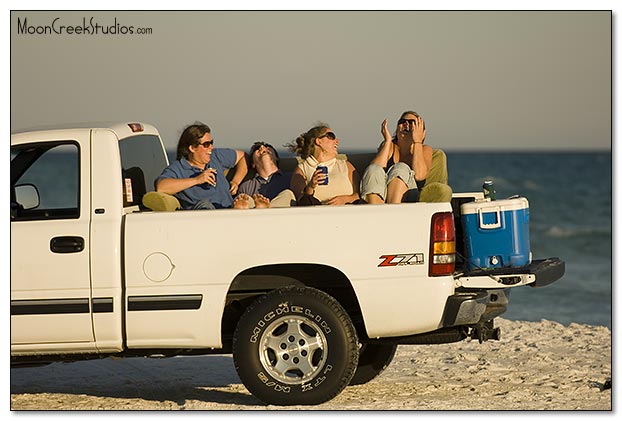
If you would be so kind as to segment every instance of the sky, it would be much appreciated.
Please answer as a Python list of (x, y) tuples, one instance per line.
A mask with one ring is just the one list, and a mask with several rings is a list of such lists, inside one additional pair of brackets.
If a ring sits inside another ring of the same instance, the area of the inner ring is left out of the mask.
[[(96, 121), (142, 121), (157, 126), (168, 149), (174, 149), (184, 127), (197, 121), (210, 125), (217, 146), (247, 150), (257, 140), (267, 141), (279, 149), (319, 122), (325, 122), (339, 135), (341, 151), (375, 151), (381, 139), (381, 121), (386, 118), (392, 131), (402, 111), (415, 110), (426, 120), (426, 143), (447, 150), (608, 150), (612, 143), (612, 12), (594, 3), (591, 10), (452, 10), (337, 10), (117, 11), (54, 11), (16, 10), (10, 12), (10, 131), (47, 125)], [(69, 34), (70, 28), (86, 25), (101, 25), (98, 35)], [(62, 32), (37, 34), (51, 27)], [(116, 34), (103, 34), (111, 25)]]

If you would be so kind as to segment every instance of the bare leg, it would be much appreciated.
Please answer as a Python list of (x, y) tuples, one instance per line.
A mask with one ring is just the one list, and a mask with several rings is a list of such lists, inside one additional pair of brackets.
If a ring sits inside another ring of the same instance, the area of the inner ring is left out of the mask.
[(365, 197), (365, 201), (369, 204), (383, 204), (385, 203), (383, 199), (377, 194), (374, 193), (370, 193)]
[(401, 203), (404, 196), (408, 189), (407, 185), (399, 178), (394, 178), (387, 187), (387, 203)]
[(249, 209), (249, 204), (250, 196), (246, 194), (239, 194), (234, 200), (233, 207), (236, 209)]
[(253, 199), (255, 202), (255, 208), (269, 208), (271, 207), (270, 202), (270, 200), (264, 196), (260, 194), (255, 194), (254, 196), (253, 194)]

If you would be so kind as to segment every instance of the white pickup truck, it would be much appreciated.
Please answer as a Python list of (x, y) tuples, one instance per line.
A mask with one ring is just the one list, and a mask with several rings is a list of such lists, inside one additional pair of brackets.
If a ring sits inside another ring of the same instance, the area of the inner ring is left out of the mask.
[[(461, 257), (465, 254), (460, 225), (460, 204), (483, 198), (481, 193), (455, 194), (452, 203), (409, 203), (393, 205), (361, 205), (298, 207), (267, 209), (157, 212), (143, 207), (141, 198), (169, 162), (157, 129), (142, 123), (121, 123), (13, 133), (11, 137), (11, 362), (13, 367), (93, 358), (231, 353), (240, 378), (249, 391), (266, 403), (280, 405), (313, 405), (332, 399), (348, 385), (369, 382), (391, 362), (398, 344), (440, 344), (475, 338), (480, 340), (499, 339), (492, 320), (505, 311), (511, 289), (522, 285), (543, 286), (562, 278), (565, 263), (557, 258), (534, 260), (520, 268), (468, 269)], [(392, 236), (375, 233), (379, 223)]]

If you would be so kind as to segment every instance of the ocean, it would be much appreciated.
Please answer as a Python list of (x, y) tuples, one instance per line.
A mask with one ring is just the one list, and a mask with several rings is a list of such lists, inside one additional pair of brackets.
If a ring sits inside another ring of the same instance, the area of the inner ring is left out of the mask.
[(455, 192), (480, 191), (485, 178), (494, 180), (498, 199), (519, 195), (528, 198), (530, 215), (530, 244), (533, 258), (558, 257), (565, 261), (566, 269), (565, 275), (555, 283), (542, 288), (520, 287), (512, 289), (508, 310), (501, 317), (512, 320), (539, 321), (543, 319), (556, 321), (566, 325), (572, 322), (612, 327), (612, 157), (610, 152), (521, 152), (501, 153), (447, 152), (449, 183)]

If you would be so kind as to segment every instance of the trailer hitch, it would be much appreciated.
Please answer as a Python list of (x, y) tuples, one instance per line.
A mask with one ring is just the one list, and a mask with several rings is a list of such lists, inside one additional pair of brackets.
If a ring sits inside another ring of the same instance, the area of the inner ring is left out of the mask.
[(500, 340), (501, 331), (499, 327), (495, 328), (493, 320), (488, 321), (479, 323), (471, 328), (469, 335), (471, 339), (477, 339), (480, 344), (485, 341), (490, 340)]

